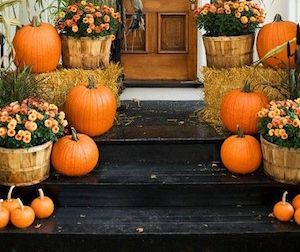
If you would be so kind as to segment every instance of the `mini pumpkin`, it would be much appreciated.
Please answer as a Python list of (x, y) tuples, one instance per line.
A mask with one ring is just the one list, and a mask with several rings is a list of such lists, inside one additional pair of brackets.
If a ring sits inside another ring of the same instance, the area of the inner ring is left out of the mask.
[(15, 62), (16, 66), (22, 68), (26, 66), (30, 66), (33, 73), (40, 73), (47, 72), (55, 70), (59, 62), (61, 53), (61, 41), (59, 36), (55, 28), (51, 24), (45, 23), (41, 23), (38, 17), (34, 16), (31, 24), (24, 26), (17, 31), (13, 40), (13, 43), (16, 54), (15, 57)]
[(300, 225), (300, 208), (299, 208), (295, 210), (294, 217), (295, 222), (299, 225)]
[(273, 209), (273, 213), (274, 217), (281, 221), (285, 222), (286, 221), (290, 221), (293, 217), (294, 213), (294, 209), (292, 205), (288, 202), (286, 201), (286, 197), (288, 193), (289, 192), (284, 192), (282, 197), (282, 201), (279, 202), (274, 205)]
[(260, 144), (257, 139), (249, 135), (244, 135), (241, 129), (238, 126), (238, 134), (231, 136), (225, 140), (221, 147), (221, 158), (222, 162), (227, 169), (231, 172), (237, 174), (246, 174), (251, 173), (258, 169), (261, 163), (262, 157)]
[(94, 78), (90, 77), (88, 79), (88, 83), (84, 83), (73, 88), (68, 95), (65, 104), (65, 110), (66, 116), (70, 126), (75, 127), (78, 131), (78, 132), (86, 134), (90, 136), (97, 136), (102, 134), (108, 131), (112, 126), (115, 118), (117, 105), (115, 96), (112, 91), (108, 88), (102, 85), (96, 86)]
[(54, 144), (51, 157), (52, 164), (54, 168), (57, 172), (67, 176), (81, 176), (85, 175), (94, 169), (98, 161), (99, 155), (98, 147), (93, 140), (89, 136), (82, 134), (78, 134), (74, 128), (71, 128), (72, 134), (61, 138)]
[(43, 191), (40, 187), (40, 189), (38, 189), (39, 195), (39, 197), (34, 199), (31, 204), (31, 208), (34, 210), (36, 218), (42, 219), (50, 217), (54, 211), (54, 204), (51, 198), (45, 196)]
[(237, 124), (242, 128), (244, 133), (252, 135), (258, 133), (258, 126), (259, 118), (257, 114), (260, 110), (268, 104), (268, 98), (262, 92), (258, 91), (252, 91), (249, 83), (245, 83), (244, 87), (240, 91), (240, 89), (233, 90), (226, 94), (223, 98), (221, 105), (220, 115), (223, 122), (226, 128), (233, 133), (237, 133)]
[(12, 186), (11, 186), (8, 192), (7, 198), (2, 204), (9, 212), (13, 212), (11, 211), (19, 207), (19, 204), (17, 200), (18, 199), (12, 198), (12, 193), (15, 187), (14, 185)]
[(18, 198), (17, 200), (19, 204), (19, 208), (14, 209), (11, 213), (11, 217), (10, 218), (11, 222), (15, 227), (20, 228), (25, 228), (31, 226), (34, 221), (35, 217), (35, 215), (34, 211), (31, 207), (23, 205), (22, 201)]
[[(257, 39), (257, 51), (260, 59), (264, 57), (267, 53), (276, 47), (283, 44), (296, 37), (297, 26), (296, 23), (288, 21), (283, 21), (280, 15), (278, 13), (275, 17), (273, 22), (265, 25), (261, 28), (258, 34)], [(290, 63), (291, 68), (295, 68), (295, 62), (294, 57), (288, 58), (287, 49), (286, 49), (281, 52), (267, 59), (263, 63), (266, 65), (270, 65), (274, 67), (286, 68)], [(296, 44), (292, 44), (290, 49), (292, 54), (294, 54), (296, 49)]]
[(296, 209), (300, 208), (300, 194), (299, 194), (295, 196), (292, 201), (292, 206), (293, 204), (294, 209)]
[(9, 212), (3, 205), (3, 199), (0, 199), (0, 229), (5, 228), (9, 222), (10, 217), (10, 213)]

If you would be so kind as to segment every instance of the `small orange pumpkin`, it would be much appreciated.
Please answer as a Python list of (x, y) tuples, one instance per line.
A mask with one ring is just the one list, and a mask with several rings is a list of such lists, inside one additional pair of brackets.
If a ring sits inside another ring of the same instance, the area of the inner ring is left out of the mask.
[(295, 210), (294, 217), (295, 222), (299, 225), (300, 225), (300, 208), (299, 208)]
[(51, 157), (52, 164), (54, 168), (57, 172), (67, 176), (81, 176), (85, 175), (94, 169), (97, 163), (99, 156), (99, 152), (97, 146), (93, 140), (89, 136), (82, 134), (77, 134), (74, 128), (71, 127), (72, 135), (68, 135), (60, 139), (54, 144)]
[(11, 186), (8, 193), (7, 198), (2, 204), (9, 212), (13, 212), (11, 211), (19, 207), (19, 204), (17, 200), (18, 199), (12, 198), (12, 193), (14, 188), (15, 188), (14, 184), (13, 186)]
[(32, 23), (25, 26), (21, 28), (17, 31), (13, 40), (13, 43), (16, 54), (15, 58), (15, 62), (16, 66), (22, 68), (26, 66), (26, 65), (30, 66), (33, 73), (40, 73), (47, 72), (55, 70), (59, 62), (61, 53), (61, 41), (59, 36), (55, 28), (51, 24), (45, 23), (41, 23), (38, 17), (34, 16), (32, 22)]
[(39, 195), (39, 197), (34, 199), (31, 204), (31, 207), (34, 211), (37, 218), (42, 219), (50, 217), (54, 211), (54, 205), (53, 201), (49, 197), (45, 196), (43, 191), (40, 187), (40, 189), (38, 189)]
[(77, 128), (78, 132), (86, 134), (90, 136), (97, 136), (102, 134), (108, 131), (112, 126), (115, 118), (117, 105), (115, 96), (111, 90), (105, 86), (101, 85), (97, 88), (95, 82), (93, 78), (89, 77), (88, 84), (84, 83), (73, 88), (68, 95), (65, 104), (65, 110), (66, 116), (70, 126)]
[(11, 215), (10, 219), (12, 223), (15, 227), (21, 228), (25, 228), (31, 226), (34, 221), (35, 217), (35, 215), (34, 211), (31, 207), (27, 206), (24, 206), (21, 200), (18, 198), (17, 200), (19, 204), (19, 208), (14, 209), (11, 213)]
[(294, 209), (296, 209), (300, 208), (300, 194), (299, 194), (295, 196), (292, 201), (292, 206), (293, 204)]
[(225, 167), (231, 172), (237, 174), (246, 174), (251, 173), (258, 169), (261, 163), (262, 157), (260, 144), (257, 139), (249, 135), (244, 135), (241, 129), (238, 126), (238, 134), (231, 136), (225, 140), (221, 147), (221, 159)]
[(10, 213), (9, 212), (3, 205), (3, 199), (0, 199), (0, 229), (5, 228), (9, 222), (10, 217)]
[(289, 192), (284, 192), (282, 197), (282, 201), (279, 202), (274, 205), (273, 209), (273, 213), (274, 217), (278, 219), (280, 221), (290, 221), (293, 217), (294, 213), (294, 209), (292, 205), (286, 201), (286, 197), (288, 193)]
[[(276, 47), (296, 37), (297, 26), (296, 23), (288, 21), (283, 21), (280, 15), (278, 13), (275, 17), (273, 22), (265, 25), (260, 30), (258, 34), (257, 41), (257, 51), (260, 59), (264, 57), (267, 53)], [(287, 53), (287, 48), (281, 52), (266, 60), (263, 63), (267, 65), (270, 65), (274, 67), (286, 68), (290, 62), (291, 69), (295, 67), (295, 62), (294, 57), (288, 58)], [(292, 54), (296, 51), (296, 46), (294, 43), (291, 47), (291, 52)]]
[(258, 132), (258, 126), (259, 118), (257, 114), (260, 110), (268, 104), (268, 99), (262, 92), (258, 91), (252, 91), (250, 84), (246, 82), (242, 90), (238, 89), (231, 91), (224, 96), (221, 104), (221, 108), (220, 115), (223, 122), (226, 128), (233, 133), (237, 133), (237, 125), (239, 125), (243, 130), (245, 134), (254, 134)]

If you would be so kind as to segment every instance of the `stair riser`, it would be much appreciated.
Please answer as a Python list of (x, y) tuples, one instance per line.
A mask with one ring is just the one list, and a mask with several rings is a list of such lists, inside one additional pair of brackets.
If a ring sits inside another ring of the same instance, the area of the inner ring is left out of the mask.
[(100, 161), (103, 163), (109, 162), (110, 163), (128, 163), (150, 162), (154, 164), (169, 163), (196, 163), (207, 162), (220, 161), (220, 153), (221, 141), (216, 142), (198, 143), (169, 143), (171, 144), (163, 143), (141, 143), (135, 144), (131, 143), (117, 144), (98, 144), (100, 152)]

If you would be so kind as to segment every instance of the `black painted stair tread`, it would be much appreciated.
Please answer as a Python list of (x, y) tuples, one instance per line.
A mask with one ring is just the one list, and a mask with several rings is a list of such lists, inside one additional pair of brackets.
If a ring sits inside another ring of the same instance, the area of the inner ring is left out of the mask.
[(29, 228), (23, 230), (10, 227), (3, 231), (0, 231), (0, 238), (4, 233), (17, 234), (27, 234), (31, 233), (48, 234), (76, 234), (115, 235), (120, 234), (127, 235), (138, 234), (137, 228), (142, 228), (141, 235), (154, 234), (158, 235), (171, 234), (175, 234), (215, 235), (222, 234), (233, 235), (241, 232), (245, 235), (251, 233), (260, 234), (279, 233), (291, 233), (295, 232), (300, 234), (300, 228), (294, 223), (280, 223), (267, 215), (271, 212), (271, 207), (255, 206), (232, 206), (222, 207), (198, 207), (188, 208), (184, 207), (160, 208), (138, 207), (140, 208), (116, 207), (93, 208), (89, 207), (57, 208), (54, 216), (47, 220), (36, 220), (34, 224)]
[(216, 186), (221, 185), (244, 186), (259, 186), (263, 187), (272, 186), (281, 186), (283, 185), (268, 178), (261, 169), (252, 174), (246, 175), (234, 175), (229, 172), (217, 162), (193, 164), (154, 164), (141, 162), (137, 164), (121, 164), (109, 163), (101, 164), (91, 173), (83, 177), (67, 177), (53, 172), (50, 178), (42, 184), (60, 184), (89, 185), (100, 185), (104, 186), (131, 185), (137, 186), (158, 185), (162, 185), (166, 186), (171, 185), (183, 185)]
[(200, 123), (198, 118), (195, 112), (203, 107), (203, 102), (190, 101), (186, 102), (181, 102), (143, 101), (139, 103), (125, 101), (121, 104), (123, 109), (119, 112), (119, 117), (118, 122), (108, 133), (103, 136), (95, 138), (98, 143), (102, 143), (143, 142), (156, 142), (171, 141), (169, 142), (184, 141), (197, 142), (212, 140), (210, 141), (223, 140), (225, 137), (217, 133), (214, 128), (204, 123)]

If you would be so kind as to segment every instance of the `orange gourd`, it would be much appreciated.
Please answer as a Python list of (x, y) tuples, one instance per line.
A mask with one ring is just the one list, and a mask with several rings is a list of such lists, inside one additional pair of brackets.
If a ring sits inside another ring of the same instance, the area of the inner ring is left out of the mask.
[(72, 135), (68, 135), (60, 139), (54, 144), (51, 157), (52, 164), (54, 168), (57, 172), (67, 176), (80, 176), (85, 175), (94, 169), (97, 163), (99, 156), (99, 152), (97, 146), (93, 140), (93, 139), (86, 135), (82, 134), (77, 134), (74, 128), (71, 128)]
[(0, 203), (0, 229), (5, 228), (9, 222), (10, 217), (10, 213), (9, 212), (3, 205), (3, 201), (1, 198)]
[(294, 209), (296, 209), (300, 208), (300, 194), (299, 194), (295, 196), (292, 201), (292, 206), (293, 204)]
[[(277, 14), (273, 22), (265, 25), (260, 30), (258, 34), (257, 41), (257, 50), (259, 58), (263, 58), (269, 51), (282, 44), (296, 37), (297, 26), (296, 23), (288, 21), (282, 21), (281, 15)], [(288, 58), (287, 53), (287, 48), (281, 52), (262, 62), (266, 65), (270, 65), (274, 67), (286, 68), (290, 62), (291, 69), (295, 67), (295, 62), (294, 57)], [(296, 51), (296, 46), (294, 43), (291, 47), (291, 52), (292, 54)]]
[(25, 228), (31, 226), (34, 221), (35, 217), (35, 215), (34, 211), (31, 207), (23, 205), (22, 201), (18, 198), (19, 208), (14, 209), (11, 213), (11, 215), (10, 219), (12, 224), (16, 227), (21, 228)]
[(237, 124), (242, 128), (244, 133), (252, 135), (258, 132), (258, 126), (259, 118), (257, 114), (260, 110), (268, 104), (268, 99), (262, 92), (258, 91), (252, 91), (249, 83), (246, 83), (242, 90), (238, 89), (231, 91), (224, 96), (221, 104), (221, 108), (220, 115), (223, 122), (226, 128), (233, 133), (237, 133)]
[(113, 93), (110, 89), (106, 87), (101, 85), (97, 88), (95, 82), (93, 78), (89, 77), (88, 84), (84, 83), (73, 88), (67, 97), (65, 104), (65, 110), (66, 116), (70, 126), (75, 127), (78, 131), (78, 132), (86, 134), (90, 136), (97, 136), (102, 134), (108, 131), (112, 127), (116, 113), (116, 109), (117, 107), (115, 95)]
[(244, 135), (241, 129), (238, 129), (238, 134), (231, 136), (225, 140), (221, 147), (221, 159), (225, 167), (231, 172), (237, 174), (246, 174), (251, 173), (258, 169), (261, 163), (262, 157), (260, 144), (257, 139), (249, 135)]
[(40, 187), (40, 189), (38, 189), (39, 195), (39, 197), (34, 199), (31, 204), (31, 207), (34, 211), (37, 218), (42, 219), (50, 217), (54, 211), (54, 204), (51, 198), (45, 196), (43, 191)]
[(13, 186), (11, 186), (8, 193), (7, 198), (2, 204), (9, 212), (13, 212), (11, 211), (19, 207), (19, 204), (17, 200), (18, 199), (12, 198), (11, 199), (13, 190), (15, 188), (14, 184)]
[(16, 54), (15, 61), (16, 66), (22, 68), (27, 65), (30, 66), (33, 73), (40, 73), (47, 72), (55, 70), (59, 62), (61, 53), (61, 41), (59, 36), (55, 28), (51, 24), (45, 23), (41, 23), (38, 17), (34, 16), (32, 22), (32, 23), (25, 26), (21, 28), (17, 31), (13, 40), (13, 43)]
[(299, 225), (300, 225), (300, 208), (299, 208), (295, 210), (294, 217), (295, 222)]
[(290, 221), (293, 217), (294, 213), (294, 209), (292, 205), (286, 201), (286, 197), (288, 193), (289, 192), (284, 192), (283, 196), (282, 197), (282, 201), (279, 202), (274, 205), (273, 209), (273, 213), (274, 217), (278, 219), (280, 221)]

